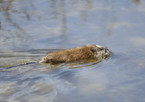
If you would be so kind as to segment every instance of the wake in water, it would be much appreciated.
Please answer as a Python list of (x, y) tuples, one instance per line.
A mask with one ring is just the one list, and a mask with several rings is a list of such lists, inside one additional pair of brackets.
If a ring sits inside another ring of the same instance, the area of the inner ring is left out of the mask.
[[(103, 59), (106, 60), (107, 60), (112, 56), (114, 56), (114, 53), (110, 51), (109, 50), (109, 54), (107, 55), (101, 56), (97, 58), (93, 59), (95, 60), (91, 59), (90, 59), (92, 63), (86, 66), (89, 66), (100, 63), (100, 61), (101, 63)], [(5, 70), (10, 69), (16, 67), (27, 65), (34, 64), (38, 64), (43, 62), (41, 61), (36, 61), (32, 62), (29, 62), (16, 65), (8, 67), (2, 67), (1, 66), (0, 71), (7, 71)], [(80, 64), (87, 63), (90, 63), (89, 59), (87, 60), (82, 61), (84, 60), (81, 61), (77, 61), (78, 64), (79, 64), (78, 62), (80, 62)], [(72, 66), (74, 65), (70, 63), (71, 67)], [(73, 66), (72, 68), (74, 68)], [(93, 60), (93, 61), (92, 62), (92, 60)]]
[(16, 67), (27, 65), (40, 63), (42, 62), (38, 61), (36, 62), (29, 62), (16, 65), (8, 67), (2, 68), (1, 67), (0, 71), (5, 71), (6, 69), (10, 69)]

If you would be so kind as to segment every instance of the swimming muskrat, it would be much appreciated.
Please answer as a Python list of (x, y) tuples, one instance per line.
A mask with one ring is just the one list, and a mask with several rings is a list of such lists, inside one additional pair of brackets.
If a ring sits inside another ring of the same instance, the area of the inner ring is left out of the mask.
[(47, 56), (42, 59), (43, 60), (39, 62), (44, 63), (54, 63), (67, 62), (71, 62), (85, 59), (96, 58), (101, 57), (107, 55), (109, 55), (109, 51), (110, 52), (108, 48), (107, 47), (103, 47), (98, 45), (88, 44), (90, 45), (75, 48), (71, 49), (62, 50), (48, 53)]
[(14, 67), (26, 65), (30, 64), (43, 63), (56, 63), (67, 62), (71, 62), (81, 60), (87, 59), (96, 58), (102, 57), (110, 54), (110, 52), (108, 48), (107, 47), (103, 47), (99, 45), (98, 45), (88, 44), (90, 45), (75, 48), (63, 50), (52, 52), (51, 52), (46, 55), (46, 57), (42, 58), (42, 60), (41, 61), (33, 62), (24, 63), (13, 66), (8, 67), (4, 68), (1, 69), (9, 69)]

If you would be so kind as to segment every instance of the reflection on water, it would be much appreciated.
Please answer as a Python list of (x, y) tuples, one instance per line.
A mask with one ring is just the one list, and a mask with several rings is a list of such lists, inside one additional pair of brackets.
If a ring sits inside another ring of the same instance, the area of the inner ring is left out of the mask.
[[(1, 38), (0, 38), (2, 43), (0, 47), (1, 49), (5, 49), (20, 50), (27, 50), (33, 47), (39, 45), (37, 48), (46, 48), (47, 46), (66, 48), (64, 47), (69, 47), (70, 44), (77, 47), (80, 42), (79, 46), (90, 40), (88, 37), (88, 40), (83, 38), (86, 38), (81, 36), (81, 34), (84, 34), (84, 36), (88, 36), (88, 31), (94, 38), (99, 36), (100, 37), (105, 37), (105, 35), (110, 36), (115, 33), (113, 29), (123, 26), (130, 26), (130, 24), (126, 22), (120, 22), (120, 20), (118, 20), (117, 10), (114, 4), (119, 2), (113, 1), (115, 0), (110, 1), (106, 0), (104, 2), (91, 0), (80, 1), (50, 0), (35, 1), (35, 2), (31, 0), (30, 1), (26, 1), (20, 0), (22, 1), (8, 0), (9, 1), (2, 0), (0, 4), (1, 17), (0, 21), (2, 21), (0, 24), (1, 31), (0, 36), (1, 34)], [(143, 3), (139, 0), (133, 0), (130, 2), (134, 2), (136, 5)], [(51, 38), (55, 37), (53, 38), (57, 37), (59, 38), (52, 41)], [(45, 41), (43, 45), (43, 47), (41, 43), (41, 39)], [(61, 46), (58, 46), (58, 43), (61, 43)], [(121, 5), (125, 2), (121, 2), (120, 4)], [(125, 6), (128, 4), (124, 4)], [(70, 38), (72, 39), (70, 42)], [(43, 36), (39, 35), (42, 34)], [(121, 6), (121, 9), (123, 9)], [(78, 42), (73, 42), (76, 41)], [(69, 45), (67, 44), (70, 43)]]
[(145, 100), (144, 96), (145, 84), (144, 76), (145, 68), (145, 46), (145, 28), (144, 30), (145, 25), (144, 21), (145, 15), (145, 2), (142, 0), (120, 0), (122, 1), (111, 0), (48, 0), (0, 0), (0, 69), (6, 67), (13, 66), (28, 62), (38, 61), (48, 53), (50, 48), (54, 50), (61, 49), (72, 48), (89, 44), (95, 44), (108, 47), (115, 54), (101, 60), (92, 59), (69, 63), (62, 63), (53, 65), (51, 64), (30, 64), (22, 66), (14, 67), (5, 71), (0, 71), (0, 101), (5, 102), (10, 102), (15, 101), (20, 102), (24, 101), (25, 102), (41, 101), (46, 102), (97, 102), (116, 102), (125, 101), (134, 102), (144, 102)]

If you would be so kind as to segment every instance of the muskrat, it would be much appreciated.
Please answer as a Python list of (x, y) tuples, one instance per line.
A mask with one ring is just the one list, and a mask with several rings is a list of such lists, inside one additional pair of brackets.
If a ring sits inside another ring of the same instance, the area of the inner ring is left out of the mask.
[(42, 61), (39, 62), (44, 63), (54, 63), (67, 62), (71, 62), (81, 60), (93, 58), (103, 57), (101, 56), (109, 55), (109, 49), (107, 47), (103, 47), (98, 45), (88, 44), (90, 45), (75, 48), (63, 50), (52, 52), (51, 52), (46, 55), (47, 56), (43, 58)]
[(1, 69), (9, 69), (15, 67), (26, 65), (30, 64), (43, 63), (56, 63), (67, 62), (71, 62), (81, 60), (95, 58), (103, 57), (104, 56), (109, 55), (110, 52), (108, 48), (107, 47), (103, 47), (99, 45), (98, 45), (88, 44), (90, 45), (74, 48), (70, 49), (62, 50), (51, 52), (46, 55), (46, 57), (42, 58), (42, 60), (41, 61), (33, 62), (24, 63), (13, 66), (8, 67), (4, 68)]

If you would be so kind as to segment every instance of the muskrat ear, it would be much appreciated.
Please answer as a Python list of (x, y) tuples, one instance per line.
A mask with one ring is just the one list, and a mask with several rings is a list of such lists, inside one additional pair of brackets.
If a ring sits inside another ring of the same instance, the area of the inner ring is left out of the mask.
[(89, 49), (94, 53), (96, 52), (96, 49), (92, 48)]

